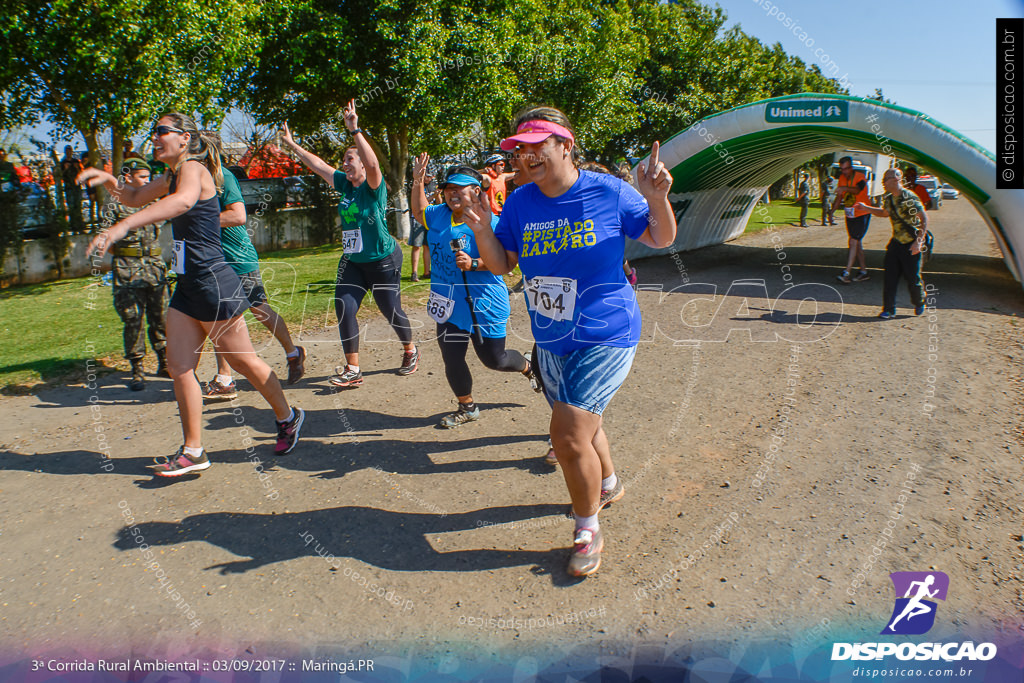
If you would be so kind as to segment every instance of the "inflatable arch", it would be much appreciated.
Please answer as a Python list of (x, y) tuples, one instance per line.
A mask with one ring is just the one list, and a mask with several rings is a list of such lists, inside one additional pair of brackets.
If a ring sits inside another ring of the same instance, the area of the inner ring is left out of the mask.
[(636, 242), (628, 242), (626, 256), (631, 258), (692, 249), (725, 242), (741, 235), (757, 202), (769, 185), (810, 159), (831, 152), (854, 148), (886, 154), (911, 162), (954, 186), (971, 202), (990, 227), (1002, 251), (1007, 267), (1019, 282), (1024, 271), (1024, 190), (996, 190), (996, 169), (994, 155), (962, 135), (919, 112), (878, 101), (839, 95), (807, 93), (764, 100), (718, 113), (695, 123), (661, 145), (660, 158), (675, 178), (669, 195), (679, 226), (676, 243), (667, 250), (654, 250)]

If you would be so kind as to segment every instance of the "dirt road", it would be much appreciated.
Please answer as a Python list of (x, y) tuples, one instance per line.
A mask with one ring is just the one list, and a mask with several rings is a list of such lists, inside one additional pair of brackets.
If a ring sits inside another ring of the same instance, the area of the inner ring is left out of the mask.
[[(143, 395), (129, 393), (118, 375), (22, 397), (4, 397), (0, 490), (4, 503), (0, 565), (0, 651), (14, 660), (42, 652), (192, 656), (196, 653), (343, 652), (376, 656), (455, 675), (466, 662), (518, 662), (518, 672), (584, 656), (635, 657), (642, 649), (733, 652), (762, 643), (789, 643), (783, 659), (845, 639), (875, 639), (893, 608), (892, 571), (940, 570), (950, 576), (950, 590), (929, 639), (964, 634), (1022, 642), (1024, 489), (1021, 384), (1024, 294), (1002, 264), (987, 229), (965, 199), (931, 214), (939, 255), (925, 270), (933, 304), (925, 316), (914, 318), (904, 288), (897, 321), (879, 321), (882, 253), (890, 231), (886, 221), (874, 218), (867, 239), (871, 281), (843, 287), (834, 280), (846, 253), (843, 227), (778, 228), (719, 247), (639, 263), (645, 334), (632, 372), (606, 414), (606, 428), (627, 496), (600, 516), (606, 536), (605, 564), (594, 578), (572, 581), (562, 571), (572, 531), (561, 473), (542, 464), (548, 408), (519, 376), (498, 375), (471, 361), (484, 419), (449, 432), (433, 427), (455, 405), (444, 381), (439, 352), (423, 330), (421, 370), (407, 379), (394, 375), (401, 351), (381, 321), (370, 320), (364, 351), (365, 387), (336, 393), (324, 382), (341, 357), (334, 331), (304, 336), (311, 358), (306, 378), (288, 394), (308, 415), (300, 447), (289, 457), (273, 459), (272, 415), (254, 391), (205, 410), (207, 446), (215, 465), (200, 477), (167, 485), (146, 476), (148, 462), (176, 450), (181, 438), (169, 380), (153, 380)], [(515, 298), (512, 328), (529, 337), (522, 299)], [(272, 346), (263, 353), (281, 372), (284, 354)]]

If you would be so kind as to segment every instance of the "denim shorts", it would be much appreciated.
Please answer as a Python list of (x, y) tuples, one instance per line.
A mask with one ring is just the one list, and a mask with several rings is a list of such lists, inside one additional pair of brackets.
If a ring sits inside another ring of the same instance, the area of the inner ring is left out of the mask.
[(636, 353), (636, 346), (626, 347), (616, 347), (597, 345), (578, 349), (565, 356), (559, 356), (538, 347), (537, 364), (546, 392), (549, 398), (595, 414), (601, 415), (627, 377)]
[(414, 247), (423, 247), (426, 243), (427, 229), (415, 221), (413, 221), (408, 242), (409, 246)]

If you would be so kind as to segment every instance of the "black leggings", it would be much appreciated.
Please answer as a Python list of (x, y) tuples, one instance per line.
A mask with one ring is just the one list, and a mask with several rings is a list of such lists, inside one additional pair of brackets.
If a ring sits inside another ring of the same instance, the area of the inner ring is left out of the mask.
[(335, 293), (335, 307), (344, 354), (359, 353), (359, 326), (357, 320), (357, 313), (369, 289), (381, 313), (391, 325), (403, 344), (411, 344), (413, 337), (409, 319), (401, 306), (400, 289), (400, 277), (402, 262), (402, 252), (397, 243), (394, 252), (379, 261), (364, 263), (353, 262), (344, 257), (339, 261)]
[[(466, 396), (472, 394), (472, 378), (466, 358), (471, 335), (449, 322), (437, 324), (437, 339), (445, 367), (446, 378), (456, 397)], [(506, 337), (498, 338), (480, 338), (481, 344), (473, 338), (473, 346), (478, 358), (487, 368), (503, 372), (523, 372), (527, 366), (527, 360), (519, 351), (505, 349)]]

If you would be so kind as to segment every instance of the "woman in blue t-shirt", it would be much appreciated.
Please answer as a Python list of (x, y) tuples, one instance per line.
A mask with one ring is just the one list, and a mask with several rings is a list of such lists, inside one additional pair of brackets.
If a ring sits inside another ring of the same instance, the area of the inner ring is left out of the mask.
[(428, 205), (424, 185), (429, 156), (424, 152), (415, 161), (411, 202), (413, 213), (426, 225), (432, 276), (427, 312), (437, 323), (437, 339), (445, 366), (446, 378), (458, 401), (458, 411), (442, 418), (440, 425), (449, 429), (479, 418), (480, 413), (472, 398), (472, 378), (466, 357), (471, 338), (477, 356), (487, 368), (505, 372), (519, 372), (528, 378), (538, 392), (529, 360), (517, 351), (506, 349), (506, 322), (510, 314), (509, 293), (503, 279), (488, 270), (478, 251), (473, 233), (463, 222), (463, 212), (472, 199), (484, 195), (481, 188), (482, 177), (476, 170), (466, 166), (452, 166), (439, 183), (444, 199), (444, 204)]
[(568, 487), (576, 522), (568, 573), (584, 577), (599, 569), (603, 538), (596, 515), (604, 506), (623, 497), (623, 487), (614, 472), (601, 415), (629, 371), (640, 335), (640, 316), (635, 294), (622, 269), (626, 236), (657, 249), (667, 247), (675, 240), (676, 224), (667, 196), (673, 178), (658, 160), (658, 142), (653, 143), (648, 167), (638, 167), (638, 192), (617, 177), (577, 170), (579, 156), (570, 122), (562, 112), (552, 107), (533, 107), (518, 114), (513, 126), (513, 135), (500, 143), (503, 150), (514, 151), (525, 185), (508, 197), (495, 230), (490, 230), (490, 212), (486, 202), (476, 201), (464, 212), (464, 221), (472, 229), (487, 267), (496, 274), (508, 273), (518, 264), (525, 278), (525, 295), (538, 351), (535, 368), (553, 404), (550, 431), (554, 449)]
[(303, 163), (341, 194), (338, 210), (341, 218), (343, 253), (338, 266), (335, 295), (335, 306), (346, 364), (338, 368), (329, 383), (341, 387), (356, 387), (364, 383), (359, 363), (359, 327), (356, 315), (368, 291), (372, 291), (374, 300), (382, 314), (391, 325), (405, 349), (398, 375), (411, 375), (418, 367), (419, 354), (414, 344), (411, 326), (401, 304), (401, 272), (403, 256), (399, 244), (389, 233), (385, 216), (387, 190), (377, 158), (358, 122), (355, 100), (351, 100), (344, 110), (344, 123), (353, 137), (353, 143), (345, 152), (341, 171), (295, 143), (286, 122), (282, 128), (282, 140), (300, 159)]

